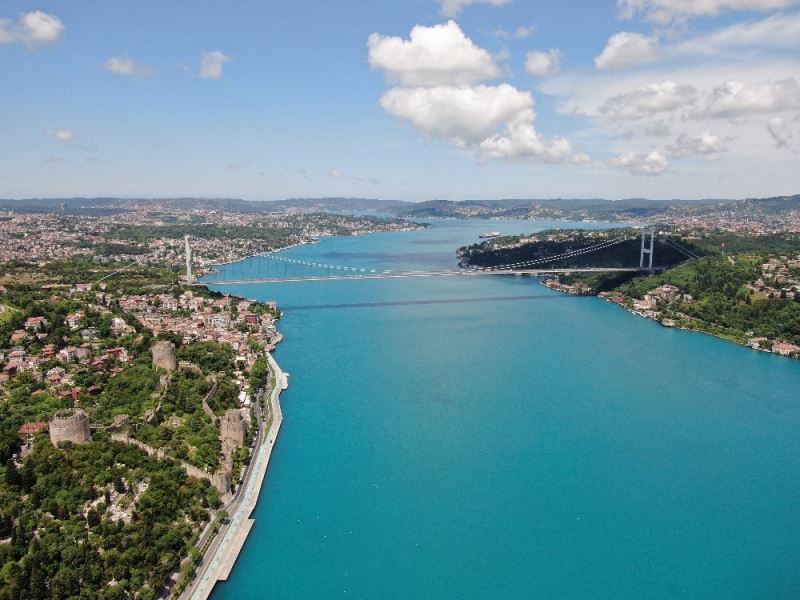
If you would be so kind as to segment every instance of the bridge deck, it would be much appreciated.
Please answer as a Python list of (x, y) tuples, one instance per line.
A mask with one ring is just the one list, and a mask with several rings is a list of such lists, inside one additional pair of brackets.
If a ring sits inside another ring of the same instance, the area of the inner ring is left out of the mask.
[(472, 276), (507, 275), (521, 275), (538, 276), (550, 274), (592, 273), (615, 272), (650, 272), (663, 270), (662, 267), (647, 268), (633, 267), (606, 268), (600, 267), (588, 268), (536, 269), (504, 270), (458, 270), (436, 271), (406, 271), (353, 274), (287, 277), (283, 278), (263, 278), (197, 281), (192, 285), (230, 285), (297, 282), (315, 281), (352, 280), (387, 279), (423, 277)]

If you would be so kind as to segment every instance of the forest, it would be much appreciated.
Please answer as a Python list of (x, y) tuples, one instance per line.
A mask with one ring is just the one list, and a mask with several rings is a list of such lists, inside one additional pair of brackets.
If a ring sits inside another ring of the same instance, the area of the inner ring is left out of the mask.
[(219, 506), (219, 493), (206, 481), (189, 478), (183, 469), (170, 461), (157, 461), (135, 448), (110, 441), (101, 434), (90, 444), (53, 447), (46, 435), (39, 435), (34, 450), (19, 469), (9, 460), (0, 487), (0, 536), (11, 540), (0, 545), (0, 599), (128, 598), (132, 593), (141, 598), (153, 598), (170, 574), (178, 569), (203, 524), (209, 519), (209, 512)]

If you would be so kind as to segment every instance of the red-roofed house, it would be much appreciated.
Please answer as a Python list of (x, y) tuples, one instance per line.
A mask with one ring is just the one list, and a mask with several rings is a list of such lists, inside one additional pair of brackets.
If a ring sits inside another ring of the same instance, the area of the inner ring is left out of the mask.
[(40, 431), (46, 430), (48, 426), (47, 422), (41, 421), (36, 422), (29, 422), (24, 424), (18, 429), (18, 433), (21, 437), (25, 439), (30, 438)]

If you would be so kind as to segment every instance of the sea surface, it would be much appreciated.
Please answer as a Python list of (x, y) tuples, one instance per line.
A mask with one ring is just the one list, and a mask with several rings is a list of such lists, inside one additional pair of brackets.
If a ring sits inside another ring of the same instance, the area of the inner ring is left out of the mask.
[[(546, 289), (535, 278), (485, 276), (224, 286), (225, 291), (279, 303), (286, 313), (279, 326), (285, 337), (275, 356), (290, 376), (290, 388), (281, 396), (285, 419), (254, 517), (256, 522), (228, 582), (217, 585), (213, 599), (325, 600), (329, 599), (736, 598), (800, 598), (800, 361), (758, 353), (706, 335), (667, 329), (596, 298), (565, 296)], [(528, 232), (569, 222), (443, 221), (430, 230), (324, 240), (280, 253), (288, 258), (377, 270), (434, 270), (455, 267), (457, 246), (475, 242), (482, 231)]]

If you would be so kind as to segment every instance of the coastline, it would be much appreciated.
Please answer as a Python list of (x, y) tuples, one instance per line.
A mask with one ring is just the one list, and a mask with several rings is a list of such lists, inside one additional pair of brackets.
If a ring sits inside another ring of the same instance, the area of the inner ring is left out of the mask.
[(799, 360), (791, 355), (783, 355), (766, 348), (754, 347), (721, 334), (692, 327), (687, 327), (676, 324), (666, 324), (662, 320), (651, 317), (630, 307), (615, 301), (608, 297), (595, 293), (581, 293), (567, 289), (563, 286), (559, 285), (548, 285), (544, 280), (541, 284), (551, 290), (562, 293), (575, 296), (591, 296), (605, 301), (615, 305), (629, 313), (637, 317), (652, 321), (667, 329), (672, 329), (703, 334), (728, 342), (742, 348), (747, 348), (756, 351), (788, 359)]
[[(324, 237), (336, 237), (331, 234), (327, 234), (315, 239), (304, 240), (281, 247), (249, 255), (242, 256), (229, 260), (221, 262), (213, 262), (202, 266), (202, 272), (195, 273), (197, 277), (215, 273), (216, 268), (241, 262), (247, 259), (259, 256), (264, 256), (281, 252), (292, 248), (315, 244), (319, 243), (320, 239)], [(428, 225), (423, 223), (415, 223), (411, 221), (407, 221), (410, 226), (406, 228), (390, 229), (385, 230), (379, 229), (356, 233), (351, 233), (348, 237), (355, 237), (365, 235), (371, 235), (377, 233), (385, 233), (399, 231), (411, 231), (428, 228)], [(212, 281), (207, 283), (213, 284)]]
[(192, 581), (179, 597), (188, 600), (205, 600), (210, 596), (217, 582), (227, 580), (251, 529), (255, 521), (251, 517), (258, 501), (274, 446), (283, 421), (283, 416), (280, 401), (280, 393), (288, 387), (288, 374), (282, 370), (270, 352), (266, 352), (274, 384), (268, 393), (269, 416), (260, 416), (262, 425), (265, 421), (270, 424), (266, 432), (261, 425), (254, 454), (243, 483), (232, 500), (225, 508), (229, 509), (228, 522), (215, 535), (206, 552)]
[(293, 248), (311, 244), (319, 243), (316, 241), (302, 241), (293, 244), (259, 253), (243, 256), (238, 258), (223, 262), (210, 263), (202, 267), (208, 271), (200, 275), (212, 273), (216, 268), (237, 263), (245, 260), (251, 258), (273, 254)]

